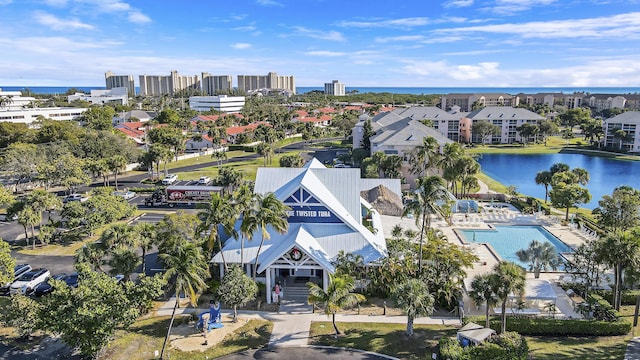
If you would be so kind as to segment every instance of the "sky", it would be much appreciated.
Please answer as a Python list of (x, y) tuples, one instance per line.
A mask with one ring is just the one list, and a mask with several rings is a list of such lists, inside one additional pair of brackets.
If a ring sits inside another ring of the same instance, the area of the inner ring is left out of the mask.
[(337, 80), (350, 87), (640, 87), (640, 0), (366, 0), (179, 0), (0, 0), (0, 86), (105, 86), (104, 73), (109, 70), (119, 75), (134, 75), (138, 87), (138, 75), (168, 75), (172, 69), (183, 75), (199, 75), (203, 72), (219, 75), (232, 75), (235, 87), (238, 75), (265, 75), (269, 72), (295, 76), (297, 86), (322, 87), (324, 83)]

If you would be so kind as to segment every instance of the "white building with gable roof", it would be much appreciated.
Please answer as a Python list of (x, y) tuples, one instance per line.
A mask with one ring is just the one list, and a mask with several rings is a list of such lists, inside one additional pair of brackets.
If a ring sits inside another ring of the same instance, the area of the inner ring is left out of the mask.
[[(302, 279), (302, 286), (307, 280), (322, 283), (325, 291), (329, 284), (329, 274), (336, 272), (332, 263), (340, 251), (362, 256), (365, 265), (374, 264), (388, 255), (380, 215), (359, 193), (382, 185), (401, 198), (400, 179), (376, 179), (380, 182), (373, 182), (369, 179), (360, 179), (360, 169), (327, 168), (314, 158), (302, 168), (258, 168), (254, 192), (264, 194), (272, 192), (278, 199), (291, 208), (288, 214), (289, 229), (284, 235), (270, 229), (270, 239), (266, 240), (258, 255), (261, 234), (258, 230), (249, 240), (245, 240), (243, 260), (247, 274), (251, 274), (256, 257), (258, 258), (258, 280), (265, 283), (267, 289), (271, 289), (277, 281), (284, 280), (293, 286), (297, 279)], [(230, 237), (225, 241), (222, 252), (213, 256), (212, 263), (222, 264), (222, 254), (227, 263), (241, 263), (241, 238)], [(267, 290), (267, 302), (271, 303), (271, 292)], [(222, 276), (225, 268), (220, 266)]]

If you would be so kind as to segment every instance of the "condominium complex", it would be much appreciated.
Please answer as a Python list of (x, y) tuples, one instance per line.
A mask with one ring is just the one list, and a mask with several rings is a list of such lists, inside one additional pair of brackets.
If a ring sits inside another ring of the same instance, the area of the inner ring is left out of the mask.
[(203, 71), (201, 80), (202, 82), (202, 91), (203, 95), (215, 95), (226, 92), (232, 90), (232, 75), (212, 75)]
[(114, 75), (111, 71), (107, 71), (105, 74), (106, 89), (109, 90), (114, 88), (118, 88), (122, 87), (126, 88), (128, 92), (128, 96), (132, 97), (136, 95), (134, 80), (134, 75)]
[(179, 75), (177, 71), (173, 70), (169, 76), (155, 75), (140, 75), (140, 95), (146, 96), (161, 95), (165, 94), (172, 95), (179, 91), (187, 89), (193, 89), (200, 90), (200, 81), (198, 75), (189, 76)]
[(288, 93), (292, 94), (296, 93), (295, 81), (294, 76), (279, 76), (274, 72), (270, 72), (266, 75), (237, 75), (238, 83), (237, 85), (238, 91), (245, 92), (250, 92), (262, 89), (278, 90), (282, 90)]
[(195, 96), (189, 97), (189, 104), (191, 109), (201, 112), (205, 112), (213, 110), (228, 113), (241, 111), (245, 103), (245, 96), (232, 96), (220, 95), (218, 96)]
[(604, 140), (604, 146), (632, 152), (640, 152), (640, 111), (628, 111), (608, 119), (603, 122)]
[(68, 102), (79, 100), (90, 102), (92, 104), (111, 104), (128, 105), (129, 96), (128, 95), (128, 89), (124, 87), (117, 87), (112, 89), (104, 90), (91, 90), (90, 95), (82, 93), (76, 93), (72, 95), (67, 96)]
[(324, 86), (324, 93), (328, 95), (340, 96), (344, 96), (345, 94), (345, 85), (337, 80), (334, 80), (330, 83), (325, 83)]

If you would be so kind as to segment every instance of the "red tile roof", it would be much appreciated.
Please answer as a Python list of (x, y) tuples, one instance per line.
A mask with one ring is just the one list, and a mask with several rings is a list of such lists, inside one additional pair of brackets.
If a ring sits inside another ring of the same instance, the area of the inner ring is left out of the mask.
[(246, 131), (251, 131), (256, 129), (259, 125), (263, 124), (268, 126), (272, 126), (268, 123), (264, 122), (257, 122), (244, 126), (234, 126), (226, 128), (225, 132), (226, 131), (227, 135), (234, 135), (242, 133)]

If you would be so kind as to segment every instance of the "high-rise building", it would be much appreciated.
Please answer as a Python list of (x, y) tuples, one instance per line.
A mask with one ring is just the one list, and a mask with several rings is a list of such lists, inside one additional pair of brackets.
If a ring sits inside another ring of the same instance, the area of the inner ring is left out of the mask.
[(279, 76), (274, 72), (270, 72), (266, 75), (238, 75), (238, 84), (237, 86), (239, 91), (248, 92), (254, 90), (264, 89), (277, 90), (283, 90), (295, 95), (296, 91), (294, 76)]
[(212, 75), (209, 73), (203, 72), (201, 81), (202, 83), (202, 91), (204, 95), (214, 95), (218, 94), (222, 92), (226, 92), (232, 89), (232, 75)]
[(330, 83), (325, 83), (324, 86), (324, 93), (328, 95), (340, 96), (344, 96), (345, 94), (345, 85), (337, 80), (334, 80)]
[(140, 75), (140, 95), (162, 95), (164, 94), (173, 95), (178, 91), (189, 89), (200, 89), (200, 81), (198, 75), (188, 76), (179, 75), (177, 71), (173, 70), (169, 76), (149, 75)]
[(130, 97), (134, 97), (136, 94), (134, 80), (134, 75), (114, 75), (111, 71), (107, 71), (105, 74), (106, 89), (109, 90), (114, 88), (118, 88), (123, 87), (127, 88), (128, 94)]

